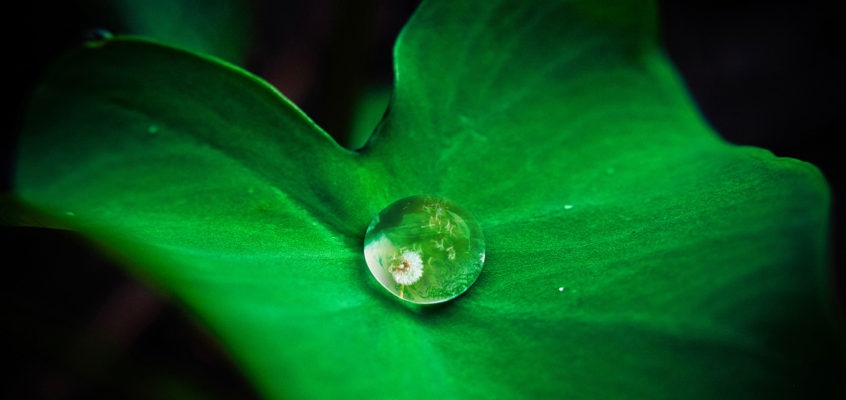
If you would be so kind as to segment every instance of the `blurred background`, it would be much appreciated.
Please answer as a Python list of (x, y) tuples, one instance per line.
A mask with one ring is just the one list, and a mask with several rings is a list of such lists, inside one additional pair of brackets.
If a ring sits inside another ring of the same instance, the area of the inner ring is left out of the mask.
[[(258, 397), (213, 337), (191, 316), (171, 303), (166, 295), (144, 286), (74, 233), (30, 228), (1, 227), (3, 259), (0, 309), (3, 358), (12, 371), (3, 375), (1, 398), (152, 398), (247, 399)], [(834, 201), (831, 244), (833, 273), (841, 299), (844, 280), (840, 263), (844, 256), (838, 245), (842, 223), (843, 178), (837, 138), (844, 131), (846, 80), (844, 17), (825, 2), (659, 1), (664, 43), (708, 122), (730, 142), (767, 148), (777, 155), (795, 157), (818, 165), (831, 183)], [(347, 146), (360, 146), (383, 113), (392, 80), (391, 48), (398, 33), (419, 2), (410, 0), (333, 0), (287, 1), (253, 0), (233, 8), (206, 7), (229, 1), (180, 1), (190, 6), (178, 10), (187, 25), (203, 26), (213, 30), (229, 30), (220, 55), (269, 81), (328, 132), (349, 132)], [(30, 1), (6, 11), (4, 63), (7, 68), (0, 176), (0, 193), (9, 191), (15, 138), (28, 95), (52, 59), (103, 29), (120, 34), (153, 29), (179, 34), (180, 27), (144, 27), (152, 20), (128, 21), (125, 14), (143, 15), (155, 2), (134, 2), (144, 7), (118, 6), (132, 1), (67, 0), (62, 2)], [(183, 34), (184, 42), (202, 48), (209, 43)]]

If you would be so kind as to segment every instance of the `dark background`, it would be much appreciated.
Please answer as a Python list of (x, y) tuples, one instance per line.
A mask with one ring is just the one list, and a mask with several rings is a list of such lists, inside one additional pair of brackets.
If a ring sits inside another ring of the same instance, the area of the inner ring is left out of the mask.
[[(70, 232), (1, 227), (3, 258), (0, 298), (2, 360), (14, 371), (3, 376), (0, 398), (144, 398), (157, 397), (253, 398), (257, 396), (214, 339), (160, 294), (142, 286), (113, 263), (91, 250), (85, 240)], [(846, 81), (844, 17), (824, 2), (714, 2), (713, 1), (661, 1), (661, 19), (666, 47), (709, 123), (730, 142), (767, 148), (780, 156), (795, 157), (818, 165), (833, 187), (832, 270), (841, 294), (844, 280), (840, 265), (843, 255), (837, 244), (842, 225), (843, 178), (837, 138), (844, 129)], [(247, 68), (270, 81), (329, 132), (339, 132), (348, 124), (353, 96), (364, 86), (391, 84), (391, 47), (398, 32), (415, 8), (418, 1), (375, 0), (356, 2), (337, 0), (281, 2), (253, 0), (257, 26)], [(109, 27), (75, 2), (34, 2), (6, 12), (4, 62), (7, 71), (0, 172), (0, 190), (9, 191), (15, 137), (26, 97), (47, 64), (61, 52), (79, 44), (91, 28)]]

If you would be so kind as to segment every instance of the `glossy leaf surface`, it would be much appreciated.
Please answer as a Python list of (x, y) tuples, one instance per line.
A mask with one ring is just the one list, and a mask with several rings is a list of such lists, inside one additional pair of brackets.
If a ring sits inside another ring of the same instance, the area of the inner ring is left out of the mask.
[[(343, 149), (270, 86), (240, 69), (177, 49), (127, 37), (73, 52), (56, 65), (33, 99), (20, 150), (17, 191), (26, 202), (127, 256), (136, 271), (171, 291), (211, 326), (265, 395), (280, 398), (499, 398), (506, 397), (651, 398), (778, 397), (828, 391), (834, 381), (829, 368), (838, 347), (829, 317), (825, 249), (829, 189), (812, 165), (725, 143), (703, 122), (656, 42), (654, 9), (641, 2), (620, 2), (613, 6), (551, 1), (492, 1), (483, 3), (434, 1), (422, 4), (402, 33), (395, 48), (396, 86), (389, 111), (368, 144), (358, 153)], [(367, 272), (361, 244), (370, 217), (395, 200), (417, 193), (447, 197), (474, 214), (485, 233), (487, 259), (482, 276), (466, 294), (441, 306), (411, 309), (383, 290)]]

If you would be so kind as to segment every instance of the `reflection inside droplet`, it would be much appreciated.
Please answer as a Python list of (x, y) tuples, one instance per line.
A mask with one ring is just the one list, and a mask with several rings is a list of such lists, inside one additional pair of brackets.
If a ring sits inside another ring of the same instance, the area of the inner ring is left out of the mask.
[(365, 259), (371, 272), (380, 284), (396, 296), (414, 303), (439, 303), (453, 299), (468, 289), (475, 281), (483, 267), (485, 246), (481, 229), (473, 217), (465, 210), (449, 200), (437, 196), (419, 195), (405, 198), (392, 203), (373, 218), (366, 232), (364, 244)]

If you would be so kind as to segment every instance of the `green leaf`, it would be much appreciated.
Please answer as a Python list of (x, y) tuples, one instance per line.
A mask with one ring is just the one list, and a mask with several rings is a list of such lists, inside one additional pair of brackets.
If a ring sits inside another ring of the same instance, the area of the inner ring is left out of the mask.
[(347, 145), (344, 147), (357, 150), (363, 148), (373, 132), (374, 127), (378, 125), (385, 113), (390, 100), (392, 90), (390, 87), (372, 86), (361, 91), (353, 106), (351, 126), (346, 140)]
[[(654, 9), (640, 1), (611, 4), (505, 1), (476, 2), (426, 1), (407, 25), (396, 44), (396, 86), (388, 113), (361, 152), (344, 150), (266, 83), (231, 65), (129, 37), (76, 51), (57, 63), (34, 97), (20, 148), (16, 190), (21, 199), (123, 254), (136, 271), (168, 289), (211, 326), (264, 395), (274, 398), (632, 398), (798, 397), (835, 391), (834, 365), (842, 346), (830, 318), (825, 249), (829, 194), (821, 174), (809, 164), (725, 143), (703, 122), (656, 42)], [(364, 263), (361, 244), (370, 217), (398, 198), (423, 193), (449, 197), (475, 215), (487, 237), (487, 263), (478, 281), (468, 292), (448, 304), (421, 308), (400, 303), (377, 284)]]

